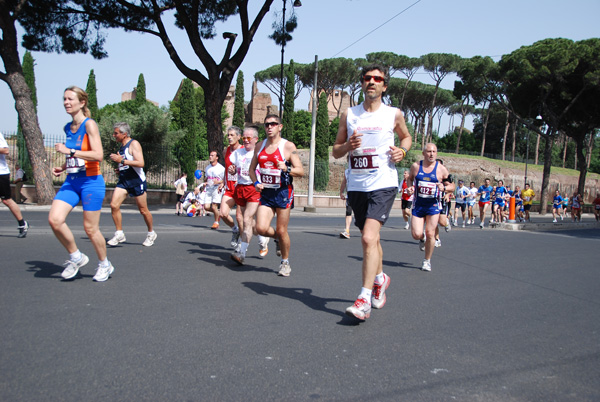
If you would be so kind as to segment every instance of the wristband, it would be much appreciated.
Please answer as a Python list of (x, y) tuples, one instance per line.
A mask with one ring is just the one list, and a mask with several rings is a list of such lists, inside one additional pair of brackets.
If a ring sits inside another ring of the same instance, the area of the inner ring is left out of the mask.
[(261, 183), (257, 180), (257, 181), (254, 182), (254, 186), (258, 185), (259, 184)]

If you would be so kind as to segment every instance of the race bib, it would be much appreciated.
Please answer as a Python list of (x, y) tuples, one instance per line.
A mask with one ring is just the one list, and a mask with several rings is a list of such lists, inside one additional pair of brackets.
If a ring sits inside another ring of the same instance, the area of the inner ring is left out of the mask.
[(379, 163), (377, 159), (378, 155), (376, 149), (377, 148), (358, 148), (360, 149), (353, 150), (350, 159), (350, 164), (351, 174), (370, 174), (376, 171), (379, 167)]
[(119, 171), (124, 171), (128, 169), (129, 169), (130, 166), (128, 165), (124, 165), (124, 161), (126, 159), (123, 159), (123, 160), (119, 165)]
[(261, 168), (260, 170), (261, 182), (264, 188), (279, 188), (281, 184), (281, 170), (277, 169)]
[(420, 181), (418, 183), (418, 197), (425, 198), (435, 198), (437, 195), (437, 183), (432, 182)]
[(66, 170), (67, 174), (71, 174), (75, 173), (84, 172), (86, 169), (84, 160), (79, 158), (68, 156), (66, 158)]

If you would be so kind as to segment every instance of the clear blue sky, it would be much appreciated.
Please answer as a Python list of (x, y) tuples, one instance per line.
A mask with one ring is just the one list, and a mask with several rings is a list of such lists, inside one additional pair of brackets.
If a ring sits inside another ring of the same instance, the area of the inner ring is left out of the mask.
[[(452, 53), (465, 57), (487, 55), (497, 60), (516, 49), (542, 39), (560, 37), (578, 40), (600, 36), (600, 0), (575, 0), (568, 2), (552, 0), (507, 0), (500, 2), (464, 0), (302, 0), (303, 6), (296, 9), (299, 25), (285, 51), (286, 64), (291, 58), (300, 63), (313, 63), (315, 54), (321, 59), (335, 57), (360, 58), (373, 51), (389, 51), (414, 57), (433, 52)], [(148, 98), (165, 106), (172, 99), (183, 76), (174, 66), (159, 40), (153, 36), (110, 30), (105, 44), (110, 57), (98, 62), (88, 55), (49, 54), (34, 52), (39, 120), (43, 133), (58, 134), (69, 119), (62, 106), (63, 89), (74, 84), (85, 89), (90, 69), (95, 71), (99, 106), (119, 102), (123, 91), (131, 91), (136, 84), (140, 73), (144, 74)], [(282, 0), (276, 0), (257, 33), (241, 69), (244, 73), (246, 101), (250, 99), (251, 86), (254, 73), (280, 62), (281, 51), (268, 36), (272, 30), (271, 25), (282, 8)], [(5, 132), (16, 131), (17, 116), (12, 95), (7, 85), (0, 81), (0, 130)], [(202, 70), (202, 65), (192, 54), (185, 35), (170, 25), (175, 45), (189, 66)], [(215, 59), (220, 59), (226, 42), (220, 37), (223, 31), (239, 32), (237, 18), (232, 18), (227, 23), (218, 25), (218, 36), (210, 43), (211, 53)], [(307, 109), (309, 95), (307, 91), (296, 102), (296, 109)], [(408, 7), (410, 8), (354, 45), (348, 46)], [(416, 75), (416, 80), (430, 83), (426, 73)], [(449, 89), (453, 88), (453, 78), (449, 78), (441, 85)], [(260, 92), (268, 92), (267, 88), (259, 84)], [(255, 5), (261, 1), (251, 0)]]

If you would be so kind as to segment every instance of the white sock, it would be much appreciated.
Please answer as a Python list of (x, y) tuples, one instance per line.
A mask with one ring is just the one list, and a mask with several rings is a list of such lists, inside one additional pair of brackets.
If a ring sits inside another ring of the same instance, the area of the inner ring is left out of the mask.
[(70, 260), (73, 261), (77, 261), (81, 260), (82, 256), (82, 254), (79, 249), (74, 252), (75, 253), (70, 253)]
[(362, 287), (364, 288), (361, 288), (361, 292), (359, 296), (359, 298), (362, 298), (365, 299), (370, 305), (372, 296), (372, 291), (373, 290)]
[(123, 235), (124, 233), (124, 231), (122, 230), (117, 230), (115, 233), (115, 235)]
[(384, 280), (384, 274), (383, 272), (380, 274), (376, 275), (375, 282), (375, 283), (379, 285), (383, 284)]
[(110, 264), (109, 260), (107, 259), (109, 258), (105, 258), (105, 259), (100, 261), (99, 264), (100, 266), (104, 267), (108, 267)]
[(281, 263), (289, 263), (289, 259), (283, 259), (282, 258)]
[(150, 231), (149, 233), (148, 231), (148, 235), (154, 234), (155, 232), (154, 231)]
[(257, 237), (259, 245), (261, 245), (261, 246), (267, 243), (269, 238), (259, 235)]
[(243, 242), (241, 242), (240, 253), (244, 256), (245, 256), (249, 245), (249, 243)]

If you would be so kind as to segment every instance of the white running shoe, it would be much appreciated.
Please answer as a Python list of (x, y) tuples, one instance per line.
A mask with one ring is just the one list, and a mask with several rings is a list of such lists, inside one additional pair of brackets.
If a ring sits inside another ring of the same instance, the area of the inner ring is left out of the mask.
[(421, 251), (425, 251), (425, 239), (421, 239), (420, 241), (419, 239), (419, 247)]
[(408, 222), (407, 221), (404, 227), (405, 230), (409, 230), (410, 228), (410, 223)]
[(82, 253), (81, 259), (77, 261), (69, 260), (65, 262), (66, 267), (61, 274), (62, 278), (66, 280), (74, 278), (78, 273), (80, 268), (86, 265), (89, 261), (88, 256)]
[(557, 223), (557, 220), (555, 219), (553, 219), (553, 223)]
[(110, 261), (108, 266), (103, 266), (99, 265), (96, 272), (95, 277), (94, 275), (93, 280), (99, 282), (103, 282), (109, 279), (110, 275), (114, 272), (114, 268)]
[(467, 227), (465, 226), (465, 222), (463, 220), (462, 228), (463, 228)]
[(143, 246), (149, 247), (153, 245), (157, 237), (157, 235), (154, 231), (150, 233), (148, 233), (146, 240), (143, 242)]
[(115, 232), (115, 234), (113, 238), (108, 241), (107, 242), (108, 245), (115, 246), (126, 241), (126, 237), (125, 237), (124, 233), (121, 233)]
[(382, 308), (386, 302), (386, 297), (385, 292), (389, 285), (391, 281), (388, 275), (384, 273), (384, 280), (382, 284), (374, 284), (372, 292), (372, 307), (378, 309)]
[(350, 235), (348, 231), (344, 230), (344, 231), (340, 233), (340, 238), (350, 239)]
[(365, 320), (370, 317), (371, 310), (371, 306), (368, 301), (362, 298), (358, 298), (353, 305), (347, 308), (345, 312), (349, 316), (354, 317), (360, 320)]
[(435, 242), (435, 247), (441, 247), (441, 239), (436, 239)]
[(19, 234), (18, 233), (18, 238), (25, 238), (27, 234), (29, 226), (27, 221), (25, 221), (23, 226), (18, 226)]
[(430, 272), (431, 270), (431, 265), (430, 260), (423, 259), (421, 270), (423, 271)]
[(236, 251), (232, 254), (231, 255), (231, 259), (240, 265), (244, 265), (244, 263), (245, 257), (240, 253)]
[(278, 273), (279, 276), (289, 277), (291, 272), (291, 268), (289, 262), (286, 262), (282, 261), (280, 265), (280, 269)]
[(451, 230), (451, 226), (449, 222), (445, 227), (444, 226), (446, 232), (452, 231)]
[(484, 227), (484, 222), (481, 222), (479, 226), (482, 230)]

